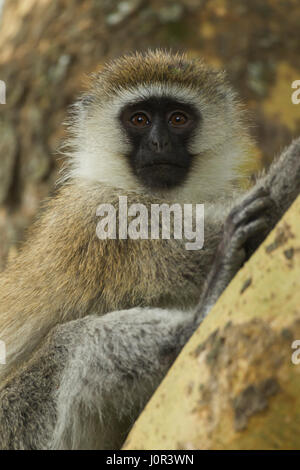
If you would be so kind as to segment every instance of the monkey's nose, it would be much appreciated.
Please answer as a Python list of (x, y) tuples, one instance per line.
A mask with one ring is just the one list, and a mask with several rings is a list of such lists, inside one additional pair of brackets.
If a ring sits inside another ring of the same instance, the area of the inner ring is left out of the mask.
[(168, 149), (170, 143), (168, 138), (166, 137), (162, 138), (152, 138), (149, 143), (150, 149), (156, 153), (160, 153), (163, 152)]

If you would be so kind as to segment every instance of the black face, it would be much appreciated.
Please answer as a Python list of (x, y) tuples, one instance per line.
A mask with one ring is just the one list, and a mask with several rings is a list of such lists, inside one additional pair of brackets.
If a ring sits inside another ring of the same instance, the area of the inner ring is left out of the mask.
[(191, 106), (166, 98), (153, 98), (126, 106), (120, 114), (120, 120), (133, 146), (133, 150), (128, 157), (134, 174), (147, 186), (153, 188), (173, 188), (182, 183), (186, 177), (191, 166), (193, 156), (188, 150), (188, 143), (200, 120), (198, 112)]

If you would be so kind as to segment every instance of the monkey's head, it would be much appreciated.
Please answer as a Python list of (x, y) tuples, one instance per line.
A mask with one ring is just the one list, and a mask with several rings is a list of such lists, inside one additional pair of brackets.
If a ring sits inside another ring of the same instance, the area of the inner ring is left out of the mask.
[(243, 112), (223, 73), (208, 68), (201, 60), (189, 60), (185, 55), (168, 53), (158, 50), (145, 53), (125, 56), (105, 66), (100, 72), (93, 75), (89, 89), (75, 106), (76, 112), (71, 126), (73, 150), (70, 155), (70, 168), (68, 176), (102, 182), (117, 187), (136, 190), (187, 201), (213, 200), (232, 188), (232, 182), (236, 179), (238, 167), (246, 155), (250, 140), (243, 124)]

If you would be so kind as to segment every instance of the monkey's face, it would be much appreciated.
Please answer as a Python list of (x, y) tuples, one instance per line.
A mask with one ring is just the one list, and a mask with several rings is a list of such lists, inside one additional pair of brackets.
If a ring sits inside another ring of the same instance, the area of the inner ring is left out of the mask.
[(119, 118), (131, 144), (131, 150), (127, 156), (130, 165), (133, 172), (143, 185), (152, 188), (173, 188), (183, 183), (189, 172), (194, 157), (188, 150), (189, 143), (200, 122), (200, 115), (196, 108), (166, 97), (153, 97), (126, 106), (122, 109)]
[(76, 112), (71, 123), (71, 138), (69, 142), (73, 152), (68, 153), (70, 163), (66, 177), (76, 178), (99, 182), (118, 188), (139, 191), (171, 200), (192, 202), (213, 200), (232, 190), (232, 184), (238, 173), (238, 165), (247, 158), (250, 142), (247, 131), (243, 123), (243, 113), (230, 86), (226, 82), (223, 73), (217, 73), (199, 62), (189, 60), (183, 56), (169, 54), (162, 51), (150, 52), (143, 55), (129, 55), (110, 64), (94, 77), (91, 88), (76, 105)]

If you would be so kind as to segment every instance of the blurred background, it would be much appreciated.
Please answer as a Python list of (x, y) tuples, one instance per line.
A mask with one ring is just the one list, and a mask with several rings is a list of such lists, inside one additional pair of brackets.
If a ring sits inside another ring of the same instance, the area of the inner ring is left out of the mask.
[(25, 230), (32, 222), (40, 203), (50, 192), (54, 185), (57, 172), (62, 163), (57, 150), (66, 132), (62, 125), (67, 113), (67, 108), (83, 88), (84, 75), (93, 71), (107, 60), (128, 51), (153, 47), (161, 47), (187, 51), (192, 56), (202, 56), (209, 64), (226, 69), (233, 84), (238, 90), (252, 116), (252, 133), (257, 142), (252, 172), (270, 163), (274, 155), (290, 142), (293, 136), (300, 135), (300, 105), (291, 104), (292, 82), (300, 78), (300, 0), (185, 0), (179, 1), (141, 0), (0, 0), (0, 78), (7, 86), (6, 104), (0, 104), (0, 270), (4, 268), (7, 258), (15, 255), (24, 236)]

